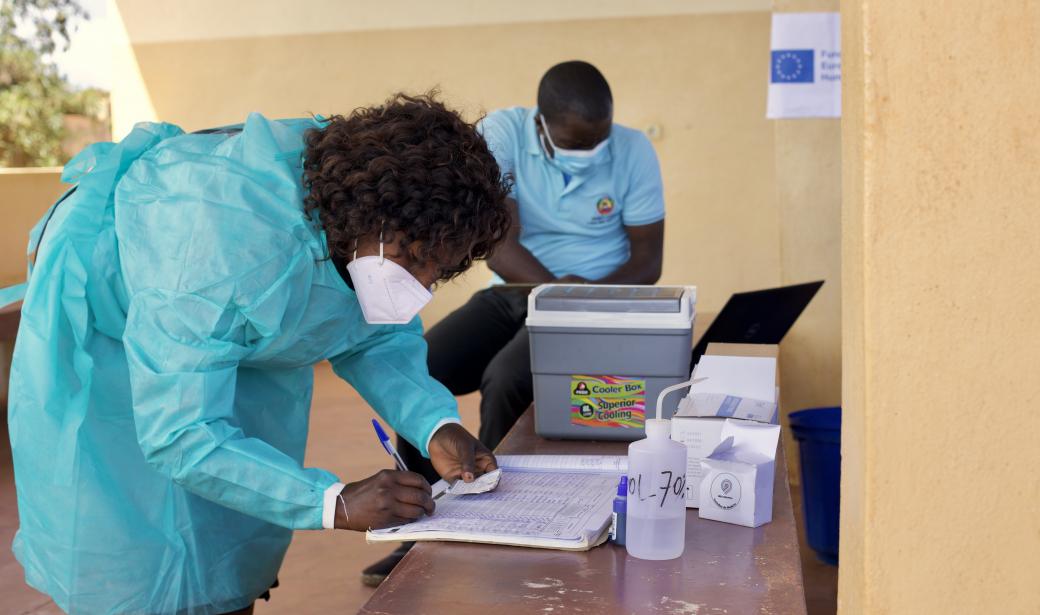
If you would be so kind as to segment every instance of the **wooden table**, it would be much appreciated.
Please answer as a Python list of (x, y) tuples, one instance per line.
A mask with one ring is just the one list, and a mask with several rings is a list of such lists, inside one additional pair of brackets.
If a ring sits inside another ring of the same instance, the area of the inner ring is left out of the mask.
[[(504, 615), (513, 613), (562, 615), (569, 613), (604, 614), (661, 614), (704, 615), (719, 613), (797, 615), (806, 613), (797, 534), (782, 449), (777, 455), (773, 521), (755, 529), (700, 519), (695, 509), (687, 509), (686, 548), (682, 557), (671, 561), (644, 561), (627, 556), (625, 549), (610, 543), (582, 553), (458, 543), (417, 543), (360, 611), (365, 614), (397, 614)], [(627, 444), (583, 441), (552, 441), (535, 436), (532, 410), (527, 411), (495, 452), (499, 454), (627, 454)]]

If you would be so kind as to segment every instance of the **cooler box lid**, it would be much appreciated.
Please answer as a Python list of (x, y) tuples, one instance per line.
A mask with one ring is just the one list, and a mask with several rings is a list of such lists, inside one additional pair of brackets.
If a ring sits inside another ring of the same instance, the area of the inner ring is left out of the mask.
[(562, 284), (545, 284), (534, 289), (528, 299), (528, 315), (526, 323), (528, 327), (547, 327), (681, 329), (690, 329), (695, 314), (696, 288), (691, 286), (574, 285)]

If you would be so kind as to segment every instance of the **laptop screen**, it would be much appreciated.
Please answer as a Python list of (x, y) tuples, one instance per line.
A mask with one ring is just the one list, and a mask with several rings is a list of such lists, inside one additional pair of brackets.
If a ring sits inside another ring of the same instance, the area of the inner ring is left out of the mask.
[(709, 343), (779, 344), (824, 282), (817, 281), (797, 285), (733, 294), (694, 347), (691, 359), (691, 371), (706, 350)]

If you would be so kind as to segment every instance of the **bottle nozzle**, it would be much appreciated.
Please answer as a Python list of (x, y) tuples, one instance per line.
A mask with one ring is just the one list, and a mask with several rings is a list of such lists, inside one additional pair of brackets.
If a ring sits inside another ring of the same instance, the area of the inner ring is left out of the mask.
[(693, 379), (667, 387), (661, 391), (657, 400), (656, 413), (656, 417), (658, 420), (662, 419), (662, 406), (666, 396), (671, 393), (691, 386), (693, 382)]

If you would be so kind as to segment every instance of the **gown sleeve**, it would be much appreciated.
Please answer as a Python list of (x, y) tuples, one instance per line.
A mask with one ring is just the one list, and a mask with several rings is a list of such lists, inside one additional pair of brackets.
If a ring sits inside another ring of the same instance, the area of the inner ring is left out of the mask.
[(427, 346), (422, 334), (422, 324), (417, 316), (409, 325), (385, 325), (381, 330), (351, 350), (329, 359), (335, 372), (354, 387), (382, 418), (397, 432), (428, 457), (428, 442), (436, 428), (447, 422), (457, 422), (459, 418), (456, 399), (446, 388), (429, 374), (427, 363)]
[[(300, 460), (264, 440), (246, 434), (235, 405), (277, 412), (240, 380), (240, 368), (269, 369), (247, 363), (260, 344), (298, 334), (294, 328), (311, 285), (314, 259), (298, 211), (286, 203), (303, 203), (298, 173), (278, 154), (271, 127), (263, 118), (252, 116), (241, 139), (225, 139), (218, 135), (188, 135), (168, 140), (135, 162), (116, 186), (115, 223), (128, 308), (122, 341), (127, 357), (137, 438), (146, 461), (188, 491), (234, 510), (292, 529), (321, 529), (325, 490), (338, 481), (329, 471), (303, 467)], [(292, 419), (306, 422), (306, 413)]]
[(249, 342), (244, 338), (249, 322), (235, 311), (196, 295), (152, 289), (137, 293), (131, 301), (124, 341), (129, 366), (138, 440), (147, 462), (190, 492), (235, 510), (290, 529), (321, 529), (325, 490), (339, 480), (328, 471), (303, 467), (293, 458), (261, 439), (245, 436), (234, 415), (238, 362), (249, 354)]

